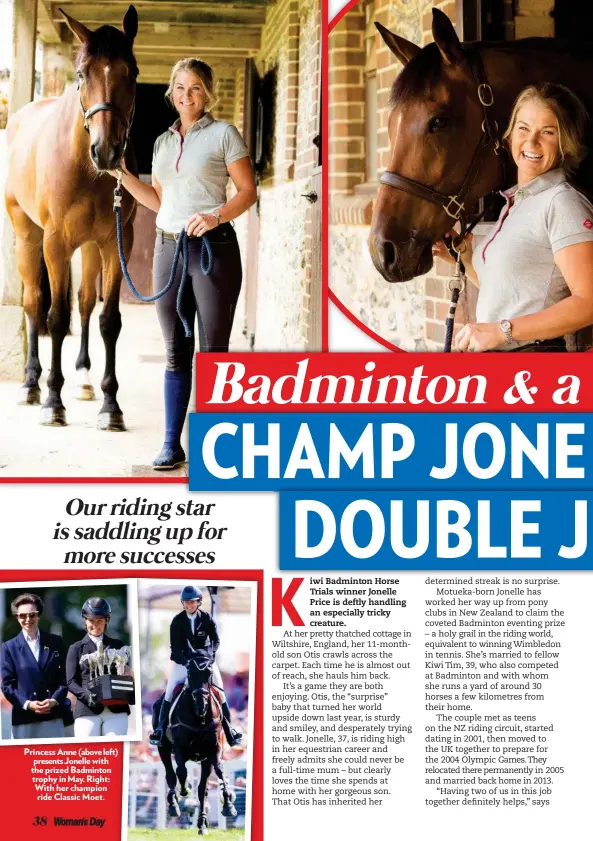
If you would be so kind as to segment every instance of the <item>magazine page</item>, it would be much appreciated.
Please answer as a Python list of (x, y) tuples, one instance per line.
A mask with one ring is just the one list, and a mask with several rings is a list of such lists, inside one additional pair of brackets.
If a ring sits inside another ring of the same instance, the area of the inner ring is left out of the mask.
[(96, 833), (103, 841), (173, 841), (186, 835), (253, 841), (400, 831), (409, 839), (537, 838), (590, 838), (588, 812), (591, 676), (586, 666), (591, 566), (589, 531), (593, 210), (588, 151), (593, 144), (585, 21), (564, 3), (539, 3), (268, 0), (249, 2), (40, 3), (35, 0), (0, 0), (0, 180), (6, 200), (0, 215), (0, 512), (0, 777), (2, 829), (58, 839)]

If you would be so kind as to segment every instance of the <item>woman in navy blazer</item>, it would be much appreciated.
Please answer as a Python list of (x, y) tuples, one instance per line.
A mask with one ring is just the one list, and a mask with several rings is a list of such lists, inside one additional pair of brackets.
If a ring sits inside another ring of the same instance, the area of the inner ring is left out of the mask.
[(38, 630), (39, 620), (43, 612), (43, 603), (39, 596), (26, 593), (17, 597), (11, 604), (11, 610), (21, 626), (21, 633), (3, 644), (0, 653), (0, 670), (3, 694), (12, 706), (12, 737), (18, 739), (61, 737), (65, 735), (62, 717), (67, 694), (65, 674), (65, 650), (62, 640), (59, 636)]
[[(108, 636), (105, 632), (111, 616), (111, 608), (108, 601), (101, 597), (93, 597), (86, 600), (81, 611), (82, 616), (87, 633), (81, 640), (71, 645), (68, 651), (66, 665), (67, 687), (77, 700), (74, 712), (74, 736), (83, 738), (93, 736), (121, 736), (127, 734), (130, 707), (126, 704), (120, 704), (111, 708), (100, 703), (89, 688), (91, 677), (87, 661), (80, 662), (83, 655), (97, 652), (99, 646), (104, 649), (112, 648), (119, 649), (125, 645), (122, 641)], [(112, 666), (112, 674), (116, 667)]]

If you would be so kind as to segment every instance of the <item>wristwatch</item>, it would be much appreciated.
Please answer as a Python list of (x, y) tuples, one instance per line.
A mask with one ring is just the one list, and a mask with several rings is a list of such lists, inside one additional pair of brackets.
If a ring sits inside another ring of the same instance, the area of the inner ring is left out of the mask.
[(513, 342), (512, 329), (512, 323), (508, 320), (505, 319), (500, 321), (500, 327), (505, 336), (507, 345)]
[(217, 221), (217, 225), (220, 225), (221, 223), (221, 213), (218, 211), (213, 211), (212, 214), (216, 219)]

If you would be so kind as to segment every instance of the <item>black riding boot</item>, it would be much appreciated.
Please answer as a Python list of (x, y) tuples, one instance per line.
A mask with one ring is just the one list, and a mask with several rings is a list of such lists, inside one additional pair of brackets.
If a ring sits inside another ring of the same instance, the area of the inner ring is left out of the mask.
[(222, 709), (222, 724), (228, 744), (232, 747), (239, 744), (243, 738), (243, 734), (238, 730), (232, 727), (230, 723), (231, 715), (227, 702), (226, 701), (221, 705)]
[(160, 708), (158, 725), (154, 732), (149, 737), (150, 744), (160, 747), (164, 738), (169, 716), (171, 705), (170, 701), (163, 700)]

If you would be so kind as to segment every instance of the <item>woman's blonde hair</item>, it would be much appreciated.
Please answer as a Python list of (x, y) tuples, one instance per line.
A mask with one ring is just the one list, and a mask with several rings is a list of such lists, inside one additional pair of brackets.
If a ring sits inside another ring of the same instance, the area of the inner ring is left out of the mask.
[(514, 104), (508, 128), (502, 138), (508, 141), (515, 125), (520, 108), (528, 102), (534, 100), (539, 101), (553, 112), (557, 119), (560, 157), (560, 166), (571, 176), (588, 153), (585, 143), (585, 136), (589, 115), (581, 100), (568, 88), (562, 85), (548, 82), (537, 85), (532, 85), (524, 89), (517, 98)]
[(217, 88), (217, 81), (211, 67), (206, 63), (199, 59), (190, 57), (179, 60), (172, 69), (168, 88), (164, 96), (172, 106), (173, 104), (173, 90), (176, 77), (179, 72), (190, 72), (196, 75), (202, 83), (207, 97), (206, 101), (205, 110), (210, 111), (215, 107), (218, 101)]

